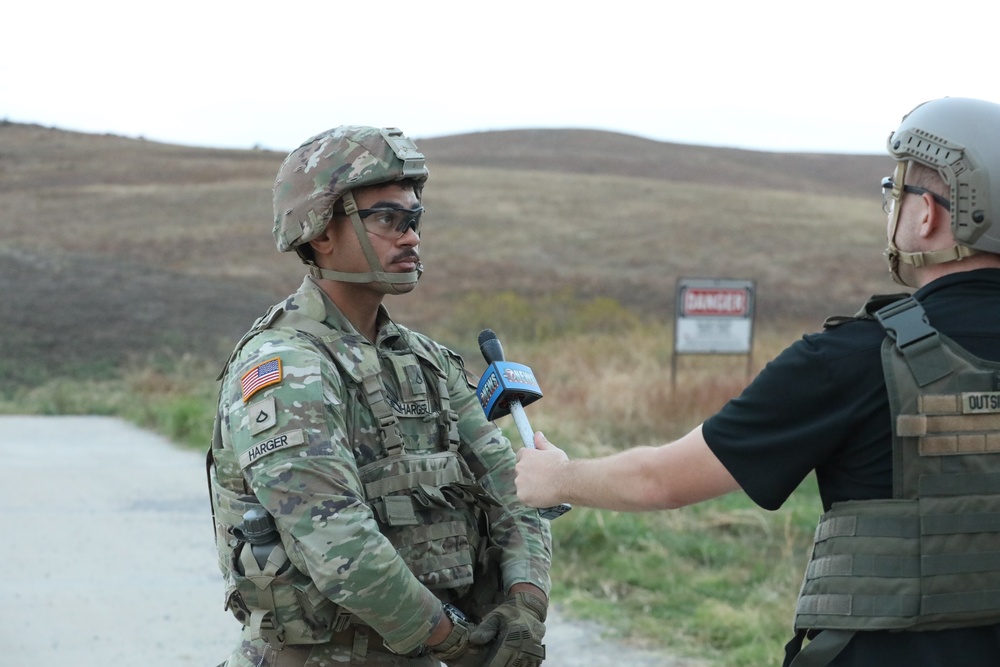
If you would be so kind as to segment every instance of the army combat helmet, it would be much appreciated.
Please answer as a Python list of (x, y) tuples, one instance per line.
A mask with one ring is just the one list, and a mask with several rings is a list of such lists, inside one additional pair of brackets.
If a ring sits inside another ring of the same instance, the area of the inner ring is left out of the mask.
[[(421, 197), (422, 187), (428, 176), (424, 158), (412, 141), (396, 128), (378, 128), (363, 126), (339, 126), (310, 138), (287, 156), (280, 168), (273, 189), (274, 224), (273, 233), (278, 250), (284, 252), (295, 250), (308, 266), (310, 275), (344, 282), (377, 284), (390, 293), (399, 293), (402, 285), (413, 285), (419, 278), (423, 268), (404, 273), (387, 273), (380, 264), (366, 232), (352, 193), (357, 188), (408, 179), (413, 181), (417, 198)], [(370, 268), (370, 272), (350, 273), (323, 269), (316, 265), (306, 244), (320, 235), (330, 221), (338, 201), (342, 201), (345, 214), (350, 218)]]
[(959, 260), (978, 252), (1000, 253), (1000, 226), (996, 223), (1000, 212), (1000, 147), (996, 142), (1000, 132), (1000, 105), (978, 99), (960, 98), (942, 98), (921, 104), (904, 117), (899, 127), (887, 137), (887, 151), (899, 162), (892, 184), (892, 196), (898, 202), (904, 186), (906, 163), (911, 160), (935, 170), (950, 188), (949, 196), (940, 202), (951, 213), (951, 226), (957, 245), (947, 249), (920, 253), (905, 253), (895, 246), (894, 237), (900, 206), (895, 206), (890, 227), (889, 246), (886, 252), (894, 278), (898, 280), (898, 262), (921, 266)]

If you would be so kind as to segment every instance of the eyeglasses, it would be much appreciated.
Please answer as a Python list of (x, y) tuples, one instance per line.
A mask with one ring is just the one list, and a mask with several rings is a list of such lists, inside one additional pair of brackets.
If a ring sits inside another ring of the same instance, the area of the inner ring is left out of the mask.
[[(892, 194), (895, 188), (895, 183), (892, 177), (884, 177), (881, 182), (882, 194), (882, 205), (883, 211), (887, 214), (892, 213), (896, 199)], [(922, 187), (903, 184), (902, 188), (902, 192), (921, 195), (924, 194), (930, 194), (934, 201), (950, 212), (951, 208), (949, 200), (938, 194)]]
[(386, 239), (397, 240), (411, 228), (419, 237), (421, 218), (425, 209), (421, 205), (411, 210), (396, 206), (379, 207), (359, 210), (358, 214), (364, 224), (366, 231)]

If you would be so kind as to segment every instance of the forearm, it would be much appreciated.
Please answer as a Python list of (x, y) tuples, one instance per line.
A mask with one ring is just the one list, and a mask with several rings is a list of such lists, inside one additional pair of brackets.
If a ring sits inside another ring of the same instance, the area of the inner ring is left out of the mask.
[[(327, 530), (297, 539), (295, 544), (298, 558), (320, 591), (333, 602), (345, 608), (371, 626), (384, 637), (393, 649), (405, 653), (425, 643), (440, 618), (441, 603), (434, 594), (416, 579), (393, 548), (376, 533), (369, 533), (365, 540), (356, 530)], [(341, 538), (364, 543), (364, 548), (350, 549), (330, 549), (325, 540)]]
[(505, 452), (502, 463), (483, 480), (495, 498), (501, 502), (501, 506), (488, 509), (488, 516), (490, 525), (489, 538), (492, 543), (501, 547), (499, 554), (499, 566), (501, 578), (508, 590), (514, 585), (526, 583), (538, 588), (542, 597), (546, 596), (551, 587), (549, 572), (551, 565), (551, 529), (548, 521), (543, 520), (535, 509), (527, 506), (517, 498), (514, 482), (514, 454), (504, 439)]
[(654, 467), (656, 449), (652, 447), (636, 447), (611, 456), (595, 459), (571, 460), (560, 466), (551, 479), (553, 497), (559, 499), (551, 504), (565, 503), (608, 510), (636, 512), (671, 508), (664, 504), (663, 490), (659, 485), (657, 472)]
[(595, 459), (569, 460), (565, 453), (550, 443), (540, 434), (536, 434), (536, 448), (518, 451), (517, 480), (518, 497), (533, 507), (546, 507), (565, 502), (576, 505), (621, 511), (645, 511), (676, 508), (709, 499), (738, 489), (738, 484), (711, 451), (703, 439), (700, 426), (678, 441), (657, 447), (635, 447), (611, 456)]
[[(441, 602), (411, 572), (396, 549), (380, 531), (369, 507), (360, 500), (356, 488), (329, 484), (329, 477), (315, 470), (315, 462), (307, 460), (281, 466), (290, 472), (289, 479), (312, 479), (311, 505), (292, 501), (298, 496), (276, 475), (268, 475), (273, 483), (257, 489), (258, 498), (272, 514), (281, 531), (287, 536), (286, 547), (292, 563), (309, 578), (325, 597), (362, 619), (383, 636), (393, 649), (405, 653), (425, 643), (439, 621)], [(338, 476), (342, 481), (350, 476), (343, 469)], [(320, 516), (316, 507), (330, 512), (316, 520)]]

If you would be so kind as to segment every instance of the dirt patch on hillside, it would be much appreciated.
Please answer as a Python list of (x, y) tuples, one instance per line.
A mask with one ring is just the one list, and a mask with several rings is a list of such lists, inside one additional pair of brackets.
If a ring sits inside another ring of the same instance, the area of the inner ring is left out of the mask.
[(218, 362), (206, 368), (206, 375), (217, 373), (230, 346), (277, 297), (220, 280), (211, 280), (103, 258), (33, 254), (0, 248), (0, 318), (3, 334), (0, 338), (0, 389), (35, 384), (37, 378), (98, 373), (118, 367), (131, 359), (146, 359), (158, 355), (188, 355)]

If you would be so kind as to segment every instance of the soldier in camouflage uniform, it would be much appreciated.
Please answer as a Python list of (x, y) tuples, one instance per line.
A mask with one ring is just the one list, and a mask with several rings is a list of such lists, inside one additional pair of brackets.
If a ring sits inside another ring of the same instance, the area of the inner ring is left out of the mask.
[(459, 356), (424, 336), (393, 322), (382, 304), (384, 295), (410, 293), (422, 272), (418, 251), (423, 186), (428, 174), (422, 153), (397, 129), (344, 126), (314, 136), (285, 158), (274, 185), (274, 234), (279, 251), (296, 250), (310, 272), (297, 292), (269, 310), (239, 342), (224, 371), (209, 472), (220, 562), (227, 583), (226, 604), (244, 626), (241, 641), (226, 663), (231, 667), (362, 665), (474, 665), (536, 667), (542, 660), (551, 550), (549, 528), (536, 511), (518, 503), (513, 486), (514, 456), (507, 439), (485, 417)]

